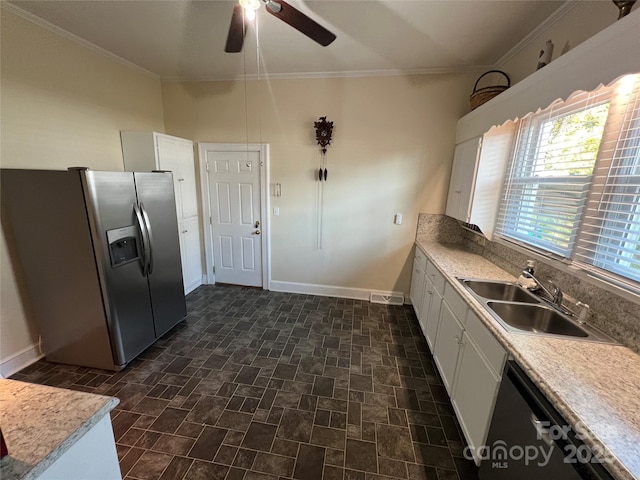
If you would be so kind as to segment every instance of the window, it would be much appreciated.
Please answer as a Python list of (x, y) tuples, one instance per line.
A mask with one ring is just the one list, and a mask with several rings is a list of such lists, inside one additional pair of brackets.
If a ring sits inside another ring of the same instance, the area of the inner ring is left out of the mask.
[(595, 173), (577, 248), (573, 259), (585, 268), (595, 267), (618, 276), (640, 282), (640, 89), (637, 81), (632, 83), (632, 77), (625, 77), (616, 91), (613, 107), (601, 147), (601, 160)]
[(624, 281), (640, 282), (640, 87), (639, 74), (623, 78), (611, 86), (577, 94), (565, 102), (558, 102), (545, 110), (522, 119), (519, 123), (512, 159), (508, 167), (497, 223), (497, 232), (500, 237), (546, 252), (596, 273)]

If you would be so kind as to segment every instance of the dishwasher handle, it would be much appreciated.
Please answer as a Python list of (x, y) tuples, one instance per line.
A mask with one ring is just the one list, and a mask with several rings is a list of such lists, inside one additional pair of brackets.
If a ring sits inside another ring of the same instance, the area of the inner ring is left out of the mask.
[(543, 422), (542, 420), (538, 419), (535, 413), (531, 412), (530, 416), (530, 420), (537, 432), (537, 437), (545, 442), (549, 446), (554, 446), (554, 441), (551, 437), (549, 430), (546, 425), (548, 425), (548, 422)]

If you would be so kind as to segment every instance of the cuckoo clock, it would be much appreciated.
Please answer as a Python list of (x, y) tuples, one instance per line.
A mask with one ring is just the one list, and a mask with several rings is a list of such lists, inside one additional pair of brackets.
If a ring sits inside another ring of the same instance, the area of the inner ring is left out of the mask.
[(316, 131), (316, 140), (321, 149), (322, 156), (321, 165), (318, 174), (318, 179), (321, 181), (327, 181), (326, 156), (327, 146), (330, 145), (333, 131), (333, 122), (328, 122), (326, 116), (318, 118), (320, 120), (313, 123)]

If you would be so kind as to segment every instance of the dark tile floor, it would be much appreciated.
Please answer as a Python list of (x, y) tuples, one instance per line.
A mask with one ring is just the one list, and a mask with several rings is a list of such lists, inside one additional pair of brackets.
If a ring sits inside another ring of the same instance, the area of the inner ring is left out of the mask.
[(14, 379), (120, 397), (120, 405), (111, 413), (123, 478), (145, 480), (286, 479), (367, 480), (380, 479), (477, 480), (474, 464), (462, 457), (464, 445), (454, 413), (411, 308), (344, 299), (269, 292), (253, 288), (220, 285), (200, 287), (187, 298), (189, 316), (121, 372), (115, 373), (40, 361), (14, 375)]

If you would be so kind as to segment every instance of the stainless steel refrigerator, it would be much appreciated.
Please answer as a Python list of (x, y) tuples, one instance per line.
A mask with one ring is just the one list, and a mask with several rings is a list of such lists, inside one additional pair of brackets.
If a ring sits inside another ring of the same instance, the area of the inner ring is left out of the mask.
[(94, 171), (86, 169), (71, 169), (64, 171), (1, 169), (3, 226), (19, 282), (22, 276), (26, 288), (20, 294), (26, 298), (26, 314), (36, 320), (46, 358), (54, 362), (113, 370), (119, 370), (182, 320), (186, 314), (172, 174), (168, 172), (143, 173)]

